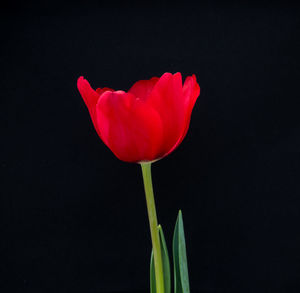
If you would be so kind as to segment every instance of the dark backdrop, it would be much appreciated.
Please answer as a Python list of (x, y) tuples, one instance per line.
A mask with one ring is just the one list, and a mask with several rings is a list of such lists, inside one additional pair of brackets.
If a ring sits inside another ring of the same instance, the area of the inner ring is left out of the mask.
[(130, 2), (103, 4), (95, 2), (71, 3), (47, 1), (42, 4), (31, 2), (9, 3), (1, 11), (1, 213), (0, 292), (147, 292), (149, 259), (151, 247), (141, 175), (139, 165), (120, 162), (99, 139), (91, 123), (88, 112), (76, 88), (76, 79), (83, 74), (94, 87), (106, 86), (126, 90), (137, 80), (179, 71), (185, 76), (196, 73), (202, 92), (193, 112), (189, 133), (180, 147), (172, 155), (153, 165), (153, 176), (159, 219), (170, 245), (178, 208), (183, 211), (192, 292), (300, 292), (300, 180), (299, 53), (299, 6), (290, 3), (278, 4), (242, 4), (207, 2), (200, 4), (189, 2)]

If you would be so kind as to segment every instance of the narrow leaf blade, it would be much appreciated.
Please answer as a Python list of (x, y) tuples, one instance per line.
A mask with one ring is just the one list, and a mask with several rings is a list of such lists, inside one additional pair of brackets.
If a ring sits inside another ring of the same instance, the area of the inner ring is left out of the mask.
[(190, 293), (189, 283), (188, 270), (187, 262), (186, 249), (184, 230), (182, 215), (181, 211), (179, 211), (175, 227), (173, 239), (173, 248), (174, 270), (174, 293)]
[[(162, 257), (163, 269), (164, 285), (165, 293), (171, 293), (171, 281), (170, 264), (168, 252), (166, 243), (163, 232), (162, 227), (159, 225), (157, 228), (159, 232)], [(154, 262), (153, 249), (151, 253), (150, 268), (150, 292), (152, 293), (156, 293), (156, 288), (155, 269)]]
[(162, 253), (163, 268), (164, 278), (164, 285), (165, 293), (171, 293), (171, 281), (170, 264), (168, 252), (166, 242), (165, 240), (163, 231), (161, 226), (159, 224), (158, 228), (160, 237), (160, 242)]
[(155, 275), (154, 260), (153, 251), (151, 252), (150, 267), (150, 293), (156, 293), (156, 284)]

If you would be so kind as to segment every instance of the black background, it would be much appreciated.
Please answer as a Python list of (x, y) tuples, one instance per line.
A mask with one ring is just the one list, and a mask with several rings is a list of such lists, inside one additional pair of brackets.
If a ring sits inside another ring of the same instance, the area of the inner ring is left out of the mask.
[(299, 6), (292, 4), (202, 2), (198, 4), (190, 2), (112, 2), (108, 4), (84, 1), (80, 3), (47, 1), (42, 4), (28, 2), (7, 4), (1, 11), (1, 234), (0, 292), (131, 292), (148, 290), (148, 271), (151, 246), (141, 174), (139, 165), (120, 162), (99, 139), (91, 123), (88, 112), (76, 88), (76, 80), (81, 75), (85, 76), (95, 88), (104, 86), (127, 90), (137, 80), (179, 71), (185, 76), (195, 73), (202, 90), (193, 113), (189, 133), (180, 147), (169, 156), (153, 165), (153, 177), (159, 218), (170, 246), (175, 221), (179, 207), (183, 212), (192, 292), (300, 292), (300, 180), (299, 53)]

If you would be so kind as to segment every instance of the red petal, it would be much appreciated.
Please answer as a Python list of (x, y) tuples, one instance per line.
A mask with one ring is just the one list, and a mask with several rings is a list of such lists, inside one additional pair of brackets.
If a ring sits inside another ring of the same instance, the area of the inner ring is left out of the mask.
[(164, 156), (174, 145), (179, 138), (182, 131), (184, 120), (184, 104), (182, 86), (182, 81), (181, 74), (177, 73), (173, 75), (170, 73), (165, 73), (159, 80), (155, 85), (146, 102), (154, 108), (159, 114), (162, 121), (163, 127), (163, 142), (160, 151), (160, 156)]
[(192, 111), (196, 101), (200, 94), (200, 88), (198, 83), (197, 83), (195, 75), (194, 75), (187, 77), (184, 83), (183, 87), (184, 109), (184, 123), (181, 135), (175, 145), (170, 149), (166, 155), (167, 155), (176, 149), (180, 144), (186, 135), (189, 127), (191, 116)]
[(78, 78), (77, 85), (79, 91), (86, 104), (86, 105), (89, 109), (89, 110), (95, 106), (99, 97), (99, 94), (93, 89), (91, 87), (88, 81), (86, 80), (85, 80), (82, 76)]
[(188, 130), (192, 111), (194, 107), (196, 101), (200, 94), (200, 87), (196, 80), (196, 76), (192, 75), (191, 77), (187, 77), (184, 84), (183, 88), (183, 92), (185, 100), (185, 119), (186, 117), (185, 129), (183, 133), (183, 136), (181, 140), (184, 138)]
[(82, 76), (78, 78), (77, 85), (79, 91), (88, 109), (94, 126), (99, 136), (101, 137), (96, 121), (95, 116), (95, 112), (96, 104), (100, 96), (98, 92), (93, 89), (92, 88), (87, 80), (85, 80)]
[(162, 127), (160, 118), (157, 112), (143, 101), (137, 98), (130, 93), (126, 93), (122, 91), (111, 92), (107, 91), (102, 94), (96, 106), (96, 114), (97, 124), (104, 142), (119, 159), (129, 162), (150, 161), (156, 159), (162, 139)]
[(99, 95), (99, 96), (106, 91), (115, 91), (113, 89), (106, 87), (102, 88), (97, 88), (96, 91)]
[(134, 95), (138, 98), (144, 100), (146, 100), (155, 85), (159, 79), (158, 77), (154, 77), (149, 80), (141, 80), (137, 82), (132, 86), (128, 92)]

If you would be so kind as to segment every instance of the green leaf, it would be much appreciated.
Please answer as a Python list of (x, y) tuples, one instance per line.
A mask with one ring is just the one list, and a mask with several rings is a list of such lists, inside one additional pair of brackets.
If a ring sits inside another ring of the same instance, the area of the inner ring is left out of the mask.
[[(160, 243), (162, 255), (163, 269), (164, 279), (164, 283), (165, 293), (171, 293), (171, 281), (170, 264), (168, 252), (166, 242), (165, 240), (163, 231), (161, 226), (159, 225), (157, 228), (159, 232), (160, 239)], [(151, 252), (150, 271), (150, 292), (152, 293), (156, 293), (156, 288), (155, 271), (154, 262), (153, 251)]]
[(170, 264), (167, 246), (166, 243), (163, 231), (161, 226), (159, 224), (158, 228), (160, 237), (160, 241), (162, 252), (163, 269), (164, 275), (164, 285), (165, 293), (170, 293), (171, 291), (171, 279)]
[(155, 271), (154, 264), (153, 249), (151, 253), (150, 268), (150, 293), (156, 293), (156, 288)]
[(182, 215), (181, 211), (179, 211), (175, 227), (173, 239), (173, 250), (174, 272), (174, 293), (190, 293), (189, 282), (187, 262), (186, 249), (184, 230)]

